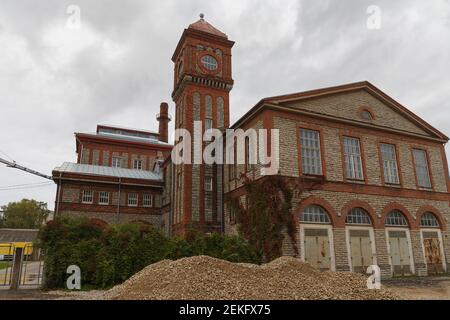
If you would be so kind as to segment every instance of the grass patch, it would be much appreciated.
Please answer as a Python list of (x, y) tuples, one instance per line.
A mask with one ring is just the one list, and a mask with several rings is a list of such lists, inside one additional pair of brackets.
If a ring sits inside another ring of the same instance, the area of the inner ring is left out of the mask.
[(5, 268), (9, 267), (10, 263), (8, 262), (0, 261), (0, 270), (7, 269)]

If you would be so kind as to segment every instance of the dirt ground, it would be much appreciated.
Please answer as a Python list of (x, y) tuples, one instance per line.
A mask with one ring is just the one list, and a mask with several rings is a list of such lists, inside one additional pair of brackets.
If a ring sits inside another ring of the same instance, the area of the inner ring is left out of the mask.
[[(383, 281), (383, 285), (392, 290), (406, 300), (450, 300), (450, 277), (436, 277), (418, 278), (415, 277), (411, 278), (406, 278)], [(7, 290), (0, 290), (0, 301), (3, 300), (87, 300), (98, 299), (102, 296), (102, 291), (78, 292), (59, 291), (45, 292), (38, 290), (20, 290), (15, 292)]]
[(383, 281), (382, 284), (392, 290), (404, 299), (407, 300), (450, 300), (450, 277), (444, 276), (446, 277), (433, 277), (419, 278), (417, 277), (388, 280)]

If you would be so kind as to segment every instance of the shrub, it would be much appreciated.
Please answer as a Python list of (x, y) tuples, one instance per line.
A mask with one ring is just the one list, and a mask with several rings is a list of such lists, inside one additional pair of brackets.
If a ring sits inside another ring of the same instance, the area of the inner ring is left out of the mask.
[(80, 266), (82, 287), (106, 288), (122, 282), (148, 265), (164, 259), (177, 259), (199, 255), (206, 255), (235, 262), (260, 263), (261, 259), (256, 250), (241, 238), (233, 236), (226, 236), (218, 234), (206, 235), (196, 232), (191, 232), (184, 238), (167, 238), (158, 230), (150, 226), (142, 224), (125, 224), (114, 226), (104, 226), (85, 218), (61, 217), (43, 227), (39, 234), (39, 244), (44, 253), (45, 273), (45, 288), (65, 288), (67, 276), (66, 270), (69, 265)]

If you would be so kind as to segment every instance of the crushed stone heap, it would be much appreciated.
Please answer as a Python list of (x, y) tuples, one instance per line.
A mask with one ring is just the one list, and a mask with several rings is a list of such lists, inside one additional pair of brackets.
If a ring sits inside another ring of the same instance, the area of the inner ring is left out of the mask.
[(233, 263), (205, 256), (185, 258), (176, 261), (166, 260), (150, 265), (122, 284), (115, 287), (105, 293), (103, 299), (132, 300), (260, 300), (306, 300), (331, 299), (338, 300), (342, 299), (361, 300), (398, 299), (396, 295), (385, 288), (378, 290), (369, 290), (366, 285), (367, 277), (363, 275), (339, 272), (322, 272), (294, 258), (288, 257), (282, 257), (268, 264), (260, 266), (256, 265)]

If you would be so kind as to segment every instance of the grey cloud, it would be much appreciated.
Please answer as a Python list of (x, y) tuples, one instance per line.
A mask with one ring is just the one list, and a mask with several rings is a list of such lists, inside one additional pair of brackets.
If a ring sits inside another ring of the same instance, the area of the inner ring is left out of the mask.
[[(308, 1), (282, 0), (208, 1), (204, 0), (188, 1), (46, 0), (1, 0), (0, 9), (0, 149), (27, 165), (47, 173), (62, 162), (75, 160), (73, 131), (94, 131), (96, 123), (112, 123), (157, 130), (156, 115), (160, 101), (170, 101), (173, 68), (170, 58), (184, 28), (198, 19), (198, 13), (204, 12), (208, 21), (229, 35), (236, 43), (233, 53), (235, 87), (231, 95), (231, 118), (235, 121), (262, 97), (363, 80), (370, 81), (441, 130), (449, 134), (450, 68), (450, 2), (443, 0), (429, 1), (375, 1), (346, 0)], [(27, 196), (53, 203), (55, 195), (53, 187), (0, 193), (0, 205)], [(63, 28), (67, 18), (66, 9), (69, 4), (80, 5), (84, 32), (78, 34)], [(41, 181), (37, 178), (0, 166), (0, 186)], [(382, 10), (382, 30), (372, 31), (366, 28), (367, 6), (377, 4)]]

